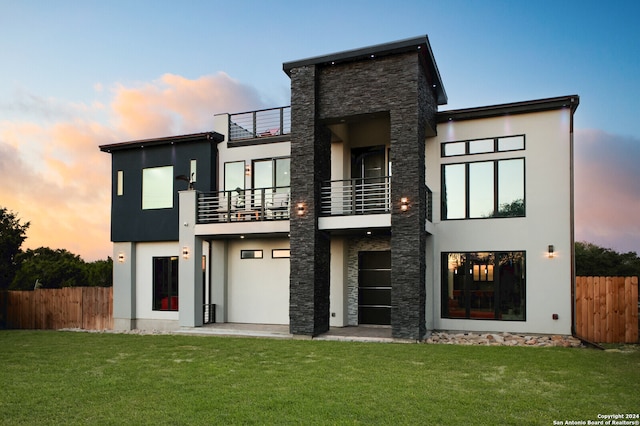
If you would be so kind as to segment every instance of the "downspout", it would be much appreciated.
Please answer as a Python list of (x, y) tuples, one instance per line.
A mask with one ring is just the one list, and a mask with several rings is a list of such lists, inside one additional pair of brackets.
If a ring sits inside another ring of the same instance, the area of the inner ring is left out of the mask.
[(569, 137), (570, 149), (570, 213), (571, 221), (570, 225), (571, 257), (571, 332), (572, 336), (577, 337), (576, 332), (576, 318), (575, 314), (576, 308), (576, 284), (575, 261), (575, 223), (574, 180), (574, 114), (579, 102), (579, 97), (570, 97), (570, 103), (569, 107), (570, 113), (570, 133)]

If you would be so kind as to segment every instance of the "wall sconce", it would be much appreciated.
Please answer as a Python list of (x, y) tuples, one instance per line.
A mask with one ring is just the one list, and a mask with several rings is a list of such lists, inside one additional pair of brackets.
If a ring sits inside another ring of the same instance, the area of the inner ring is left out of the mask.
[(251, 167), (250, 165), (246, 165), (245, 168), (245, 176), (251, 176)]
[(549, 245), (548, 248), (548, 258), (552, 259), (555, 255), (555, 252), (554, 245)]
[(401, 211), (405, 212), (408, 210), (409, 206), (409, 201), (407, 197), (402, 197), (400, 200), (400, 207)]
[(189, 257), (189, 248), (186, 246), (184, 246), (182, 250), (182, 255), (184, 259), (188, 259)]
[(305, 214), (306, 210), (305, 204), (303, 203), (297, 203), (296, 210), (298, 216), (302, 216)]
[(120, 263), (124, 263), (125, 259), (125, 257), (124, 253), (119, 253), (118, 256), (118, 262)]

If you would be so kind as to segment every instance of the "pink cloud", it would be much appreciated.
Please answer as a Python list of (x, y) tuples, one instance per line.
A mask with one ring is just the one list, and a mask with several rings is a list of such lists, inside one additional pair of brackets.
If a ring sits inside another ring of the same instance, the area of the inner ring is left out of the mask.
[[(0, 122), (0, 204), (16, 212), (23, 222), (31, 222), (23, 248), (46, 246), (53, 248), (64, 248), (82, 256), (86, 260), (104, 259), (111, 254), (110, 230), (110, 156), (98, 150), (99, 145), (141, 138), (147, 138), (211, 130), (214, 113), (257, 109), (263, 106), (257, 91), (234, 80), (222, 73), (193, 80), (169, 73), (157, 80), (132, 87), (117, 84), (111, 93), (113, 97), (108, 107), (98, 100), (85, 104), (42, 98), (21, 92), (10, 108), (19, 113), (20, 119)], [(106, 112), (111, 118), (111, 124), (100, 120)]]
[(262, 108), (263, 104), (257, 91), (229, 77), (226, 73), (221, 72), (214, 75), (204, 76), (194, 80), (173, 74), (165, 74), (160, 79), (131, 88), (120, 85), (116, 86), (112, 109), (116, 116), (117, 127), (133, 139), (165, 136), (173, 134), (183, 134), (211, 130), (214, 114), (224, 112), (234, 112)]
[(640, 224), (637, 213), (640, 208), (640, 169), (637, 165), (640, 155), (640, 139), (611, 134), (595, 129), (578, 129), (575, 134), (575, 223), (576, 239), (593, 243), (622, 252), (633, 251), (640, 253)]

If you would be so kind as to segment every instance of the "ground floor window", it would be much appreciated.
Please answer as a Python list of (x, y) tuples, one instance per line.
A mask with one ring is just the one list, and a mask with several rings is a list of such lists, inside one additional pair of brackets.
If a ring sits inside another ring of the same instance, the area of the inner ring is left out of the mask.
[(442, 318), (448, 318), (515, 320), (525, 321), (525, 285), (526, 279), (525, 252), (520, 251), (512, 252), (451, 252), (442, 254), (443, 271), (442, 276)]
[(153, 257), (153, 310), (168, 311), (178, 311), (178, 257)]

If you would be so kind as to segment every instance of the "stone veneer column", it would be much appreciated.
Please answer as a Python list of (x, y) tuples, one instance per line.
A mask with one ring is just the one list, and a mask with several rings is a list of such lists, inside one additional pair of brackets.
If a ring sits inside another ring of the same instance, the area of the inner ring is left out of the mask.
[[(330, 178), (330, 131), (318, 123), (316, 109), (317, 78), (315, 65), (291, 69), (291, 114), (292, 128), (291, 151), (291, 201), (290, 240), (291, 255), (290, 260), (290, 330), (291, 334), (314, 336), (329, 330), (329, 309), (330, 239), (318, 230), (318, 217), (320, 209), (320, 191), (321, 183)], [(297, 215), (297, 203), (303, 203), (305, 210), (304, 215)]]
[[(391, 180), (392, 208), (391, 224), (392, 232), (391, 242), (392, 298), (391, 320), (393, 337), (418, 340), (425, 336), (426, 330), (425, 322), (426, 294), (425, 282), (426, 272), (426, 239), (425, 226), (427, 203), (424, 166), (425, 154), (424, 130), (424, 122), (418, 118), (415, 109), (408, 116), (396, 113), (392, 115), (391, 124), (392, 144), (391, 153), (394, 171), (399, 169), (401, 173), (394, 173)], [(409, 200), (409, 207), (407, 211), (401, 211), (401, 200), (404, 196)], [(397, 143), (404, 140), (410, 143)]]
[[(399, 92), (407, 94), (404, 102), (396, 102), (391, 112), (391, 155), (394, 171), (399, 170), (391, 178), (392, 209), (391, 226), (392, 309), (391, 313), (392, 335), (397, 338), (422, 339), (426, 333), (426, 286), (426, 235), (425, 228), (428, 204), (425, 182), (425, 141), (427, 129), (432, 133), (435, 129), (436, 103), (422, 67), (418, 64), (413, 70), (414, 74), (397, 83), (406, 87)], [(404, 196), (409, 200), (409, 207), (407, 211), (401, 211), (401, 200)]]

